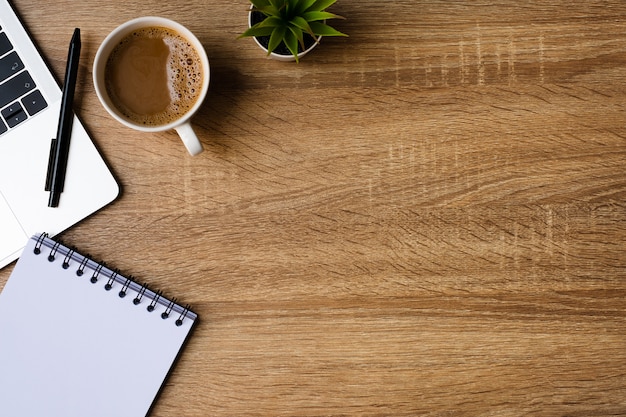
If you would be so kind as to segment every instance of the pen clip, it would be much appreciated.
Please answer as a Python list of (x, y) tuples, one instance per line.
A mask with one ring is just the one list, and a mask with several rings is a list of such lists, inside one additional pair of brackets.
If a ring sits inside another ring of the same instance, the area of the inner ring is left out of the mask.
[(56, 151), (57, 139), (53, 138), (51, 141), (51, 144), (48, 164), (46, 180), (45, 185), (45, 191), (51, 191), (52, 174), (54, 166), (54, 159)]

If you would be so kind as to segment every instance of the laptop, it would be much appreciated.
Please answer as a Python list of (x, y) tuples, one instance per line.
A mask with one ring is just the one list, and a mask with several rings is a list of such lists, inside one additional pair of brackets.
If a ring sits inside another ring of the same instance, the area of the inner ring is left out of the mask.
[[(0, 268), (4, 267), (19, 257), (30, 236), (44, 231), (53, 236), (60, 233), (113, 201), (119, 195), (119, 186), (81, 122), (74, 116), (65, 183), (58, 207), (48, 208), (49, 193), (45, 188), (51, 141), (56, 135), (60, 112), (61, 88), (8, 0), (0, 0)], [(74, 28), (68, 27), (64, 48), (68, 48)], [(80, 86), (83, 81), (79, 76), (75, 95), (81, 94)]]

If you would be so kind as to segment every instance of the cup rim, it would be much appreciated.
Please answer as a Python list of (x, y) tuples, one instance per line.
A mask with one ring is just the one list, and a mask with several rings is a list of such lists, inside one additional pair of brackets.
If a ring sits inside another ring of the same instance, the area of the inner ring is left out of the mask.
[[(157, 16), (143, 16), (132, 19), (121, 24), (111, 31), (100, 44), (96, 53), (93, 63), (93, 82), (95, 90), (100, 102), (108, 113), (115, 119), (124, 125), (133, 129), (146, 132), (158, 132), (171, 130), (188, 122), (191, 117), (195, 114), (202, 105), (208, 92), (210, 77), (210, 67), (207, 54), (200, 40), (185, 26), (173, 20)], [(195, 103), (187, 112), (177, 119), (167, 124), (152, 126), (146, 126), (132, 122), (120, 113), (111, 101), (107, 92), (104, 79), (106, 64), (110, 54), (120, 41), (133, 30), (152, 26), (163, 27), (176, 30), (192, 43), (199, 55), (204, 68), (203, 81), (200, 93)]]

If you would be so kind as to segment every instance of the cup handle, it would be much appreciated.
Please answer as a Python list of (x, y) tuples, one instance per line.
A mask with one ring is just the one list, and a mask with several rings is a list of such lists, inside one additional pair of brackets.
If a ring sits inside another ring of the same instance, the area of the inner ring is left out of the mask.
[(191, 125), (192, 124), (188, 122), (174, 128), (176, 130), (188, 151), (190, 155), (194, 156), (202, 152), (203, 148), (202, 143), (200, 142)]

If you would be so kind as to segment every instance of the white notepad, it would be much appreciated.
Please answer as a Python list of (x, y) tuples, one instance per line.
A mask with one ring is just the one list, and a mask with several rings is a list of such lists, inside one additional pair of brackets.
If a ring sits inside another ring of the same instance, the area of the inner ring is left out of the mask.
[(42, 234), (31, 238), (0, 295), (0, 416), (127, 417), (146, 416), (197, 319), (197, 315), (172, 299), (168, 299), (131, 279), (64, 246)]

